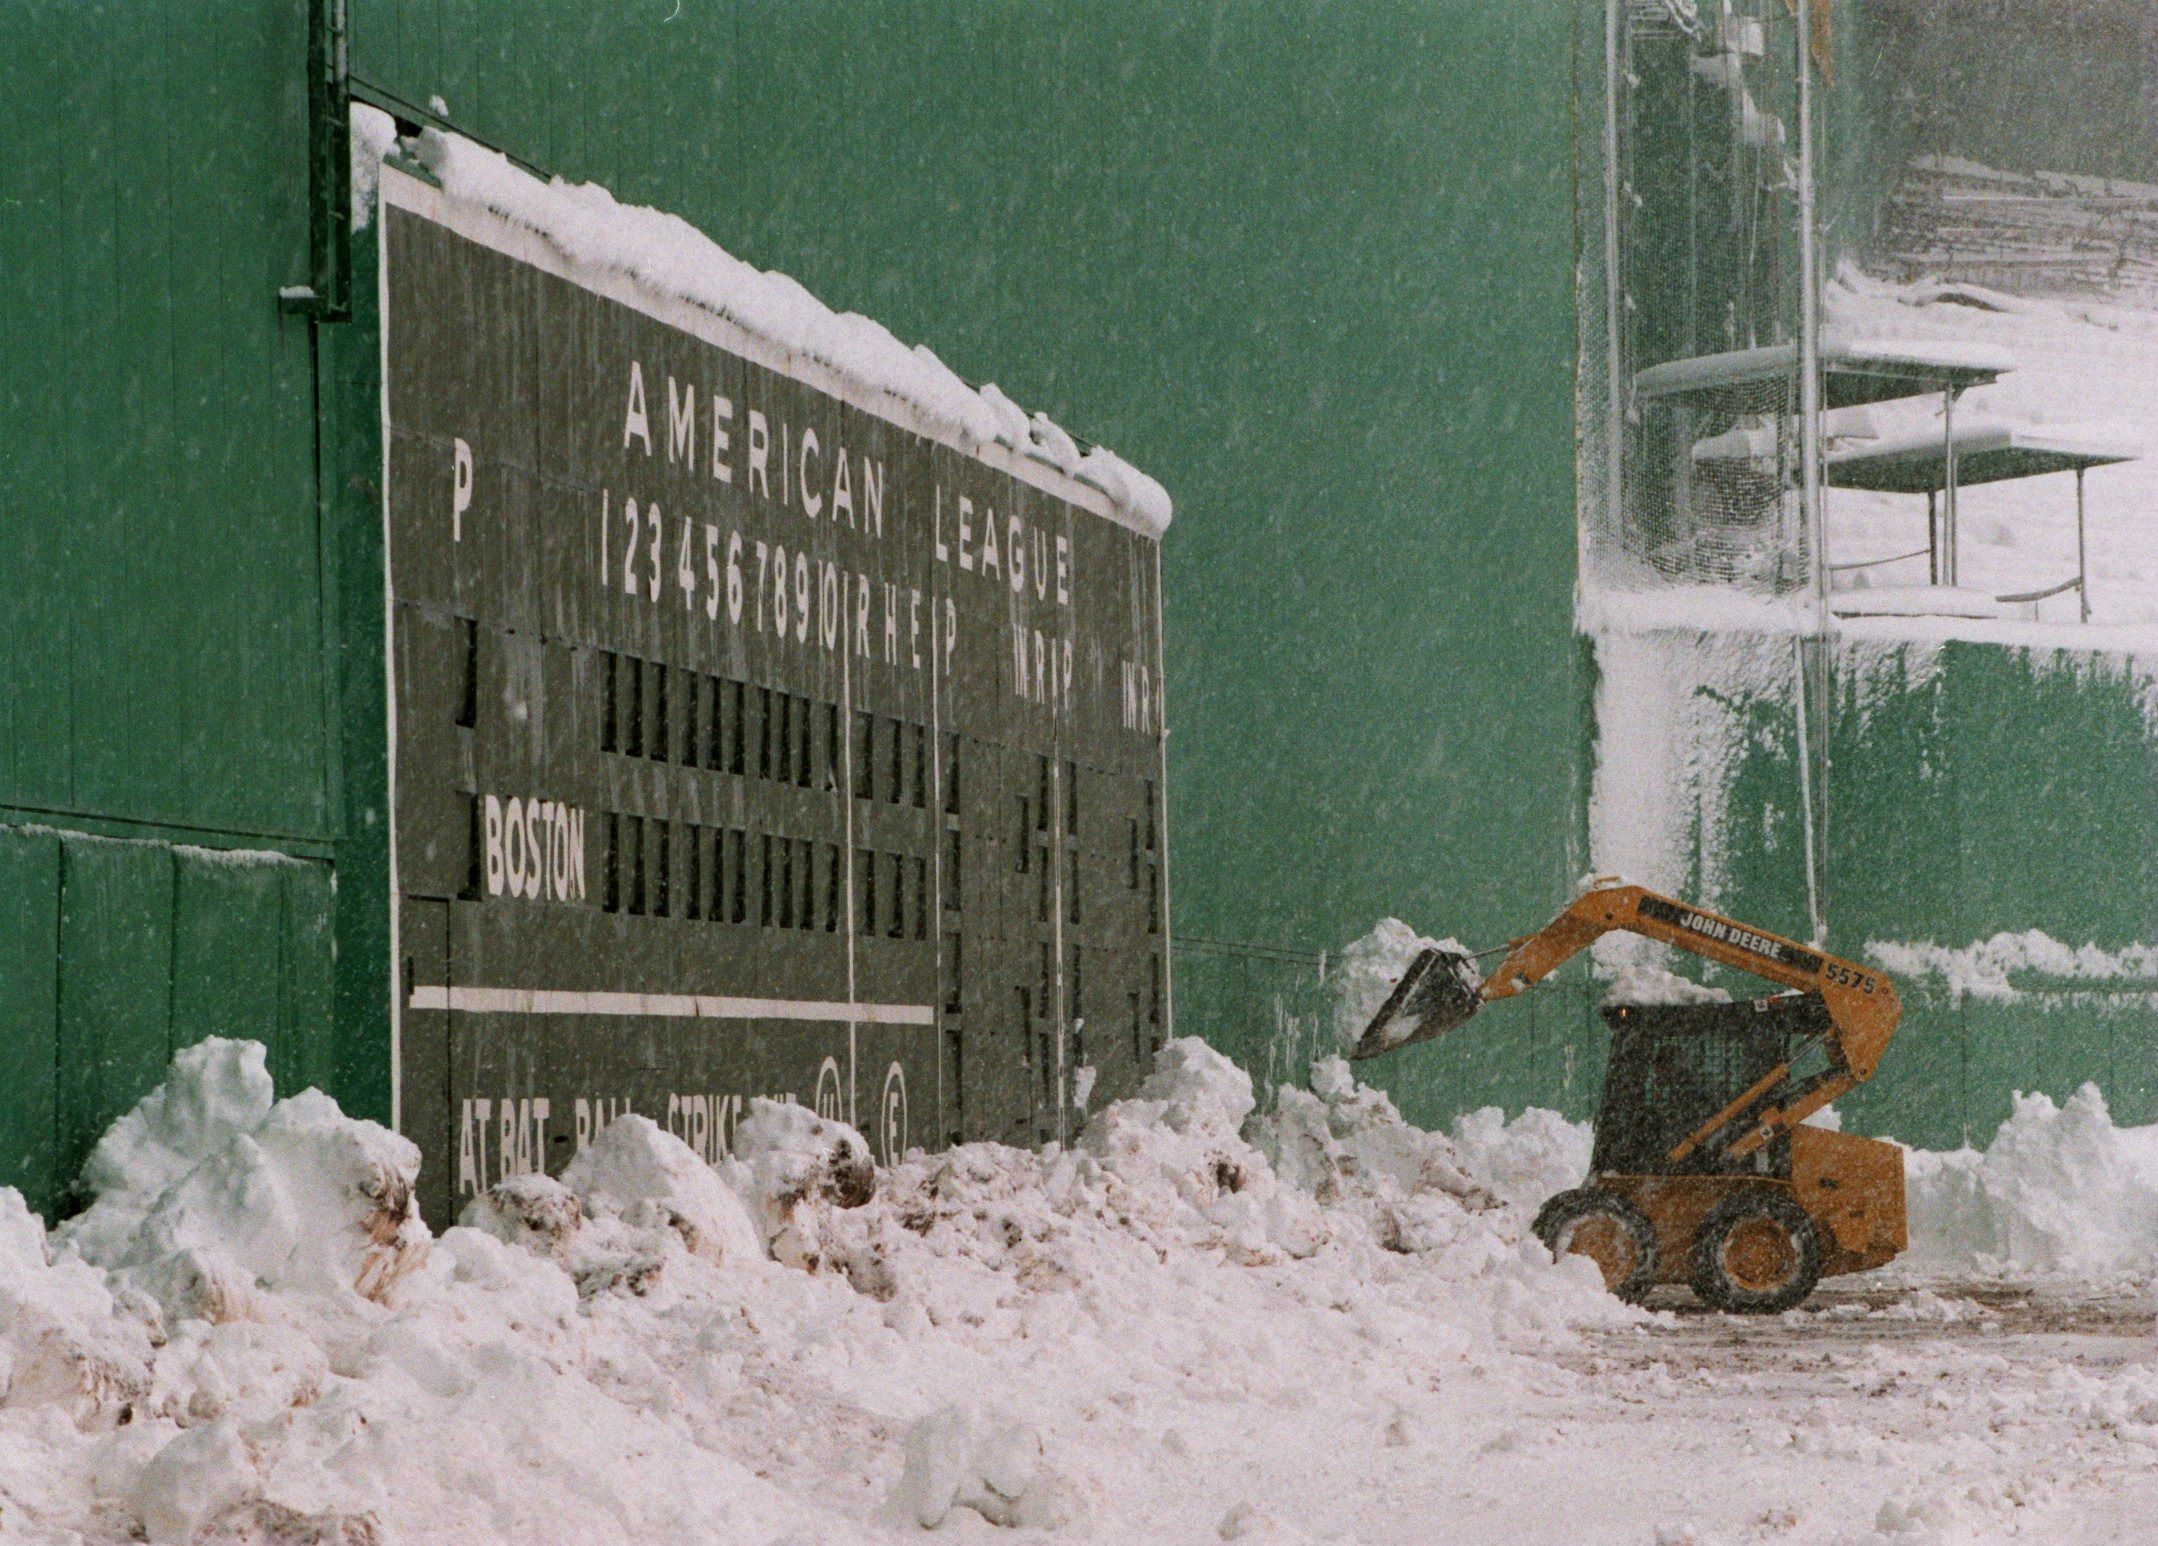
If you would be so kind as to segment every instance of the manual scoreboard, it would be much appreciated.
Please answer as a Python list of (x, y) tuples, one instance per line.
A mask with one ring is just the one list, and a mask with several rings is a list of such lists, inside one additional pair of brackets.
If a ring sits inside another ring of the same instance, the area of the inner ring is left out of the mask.
[(792, 1098), (859, 1125), (883, 1157), (980, 1137), (1033, 1143), (1069, 1133), (1088, 1086), (1094, 1103), (1127, 1092), (1164, 1033), (1167, 967), (1158, 540), (1093, 487), (1005, 446), (965, 447), (927, 413), (778, 348), (719, 314), (567, 258), (538, 233), (387, 167), (380, 212), (396, 1122), (426, 1153), (424, 1205), (439, 1220), (505, 1174), (558, 1169), (609, 1120), (636, 1111), (717, 1159), (749, 1097)]

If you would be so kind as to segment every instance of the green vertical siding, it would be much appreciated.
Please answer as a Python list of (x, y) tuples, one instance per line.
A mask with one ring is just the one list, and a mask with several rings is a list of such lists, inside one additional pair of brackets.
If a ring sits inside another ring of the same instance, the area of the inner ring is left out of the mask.
[(57, 835), (0, 830), (0, 983), (0, 1098), (0, 1184), (17, 1186), (33, 1209), (50, 1210), (55, 1197), (58, 1094), (58, 899), (60, 879), (60, 844)]
[(269, 1047), (271, 1071), (282, 1091), (329, 1083), (334, 1067), (330, 997), (332, 893), (329, 864), (272, 854), (216, 852), (166, 843), (0, 826), (0, 1103), (0, 1185), (17, 1187), (40, 1210), (66, 1209), (79, 1166), (111, 1120), (155, 1086), (178, 1049), (211, 1034), (259, 1039)]
[(0, 10), (0, 334), (0, 510), (16, 580), (0, 613), (0, 810), (323, 843), (334, 836), (313, 459), (314, 409), (309, 325), (279, 312), (278, 289), (306, 277), (306, 146), (301, 96), (305, 9), (296, 1), (220, 0), (179, 8), (23, 0)]
[(170, 850), (156, 844), (82, 838), (63, 843), (59, 908), (60, 981), (57, 1048), (58, 1164), (62, 1176), (74, 1175), (109, 1119), (153, 1088), (170, 1058), (174, 879)]
[[(0, 9), (0, 533), (10, 557), (0, 633), (0, 1173), (41, 1208), (65, 1207), (78, 1165), (109, 1121), (156, 1082), (175, 1047), (214, 1033), (266, 1040), (281, 1082), (327, 1077), (330, 869), (342, 823), (329, 596), (335, 568), (317, 509), (314, 341), (309, 323), (280, 309), (279, 288), (307, 280), (306, 7), (297, 0), (204, 0), (184, 6), (21, 0)], [(281, 849), (299, 859), (234, 858), (231, 849)]]

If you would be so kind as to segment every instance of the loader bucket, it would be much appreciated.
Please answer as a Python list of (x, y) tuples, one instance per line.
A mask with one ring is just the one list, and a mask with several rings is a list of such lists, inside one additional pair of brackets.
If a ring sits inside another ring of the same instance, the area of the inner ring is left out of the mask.
[(1473, 961), (1464, 955), (1428, 946), (1420, 951), (1348, 1055), (1353, 1060), (1363, 1060), (1447, 1033), (1465, 1023), (1481, 1005), (1479, 974)]

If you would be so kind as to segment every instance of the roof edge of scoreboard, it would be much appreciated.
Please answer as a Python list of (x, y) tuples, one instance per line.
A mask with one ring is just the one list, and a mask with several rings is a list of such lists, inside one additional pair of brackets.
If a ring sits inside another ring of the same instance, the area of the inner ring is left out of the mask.
[[(993, 384), (974, 389), (924, 346), (909, 347), (871, 318), (831, 310), (791, 277), (742, 262), (680, 216), (619, 202), (601, 185), (538, 179), (498, 152), (458, 135), (430, 129), (400, 143), (387, 113), (355, 103), (354, 136), (356, 205), (370, 193), (516, 257), (997, 468), (1059, 498), (1157, 540), (1171, 523), (1172, 501), (1158, 482), (1102, 446), (1084, 447), (1042, 413), (1029, 415)], [(427, 176), (415, 177), (382, 157), (401, 149)], [(355, 210), (356, 224), (373, 215), (365, 205)]]

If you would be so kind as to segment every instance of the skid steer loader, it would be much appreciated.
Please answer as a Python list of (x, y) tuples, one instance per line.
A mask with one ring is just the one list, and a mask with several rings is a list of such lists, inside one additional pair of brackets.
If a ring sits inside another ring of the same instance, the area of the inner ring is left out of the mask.
[(1430, 948), (1419, 953), (1350, 1054), (1371, 1058), (1457, 1029), (1487, 1002), (1521, 993), (1606, 932), (1629, 931), (1764, 978), (1787, 991), (1748, 1002), (1604, 1007), (1612, 1035), (1587, 1183), (1548, 1200), (1533, 1227), (1553, 1255), (1582, 1254), (1594, 1261), (1613, 1293), (1636, 1302), (1658, 1283), (1684, 1283), (1711, 1307), (1737, 1312), (1776, 1313), (1802, 1303), (1822, 1276), (1869, 1270), (1892, 1259), (1907, 1246), (1902, 1152), (1896, 1145), (1801, 1124), (1805, 1118), (1872, 1076), (1901, 1016), (1896, 988), (1880, 973), (1635, 886), (1613, 880), (1596, 883), (1539, 933), (1510, 942), (1505, 961), (1486, 979), (1467, 955)]

